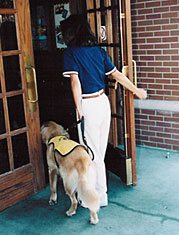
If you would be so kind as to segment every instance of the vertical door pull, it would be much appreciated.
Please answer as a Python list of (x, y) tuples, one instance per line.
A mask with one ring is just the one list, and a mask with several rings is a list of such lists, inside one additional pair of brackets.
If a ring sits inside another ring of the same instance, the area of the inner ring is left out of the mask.
[(28, 101), (31, 103), (36, 103), (38, 100), (37, 83), (36, 80), (36, 72), (34, 67), (32, 66), (27, 66), (26, 69), (27, 83), (28, 97)]
[(137, 74), (136, 61), (134, 60), (132, 60), (134, 71), (134, 84), (137, 88)]

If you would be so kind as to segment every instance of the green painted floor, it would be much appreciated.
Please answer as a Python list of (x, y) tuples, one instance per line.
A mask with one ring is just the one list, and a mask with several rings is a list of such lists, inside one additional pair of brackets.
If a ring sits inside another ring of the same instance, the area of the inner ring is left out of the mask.
[(61, 182), (59, 182), (58, 192), (59, 196), (58, 204), (55, 206), (48, 206), (49, 187), (38, 194), (33, 196), (26, 200), (4, 211), (0, 215), (0, 234), (5, 235), (94, 235), (179, 235), (179, 152), (170, 152), (170, 157), (166, 159), (166, 151), (140, 147), (137, 147), (137, 160), (138, 184), (135, 188), (134, 186), (126, 187), (120, 180), (120, 179), (111, 173), (108, 174), (109, 203), (108, 207), (102, 208), (99, 213), (99, 225), (89, 225), (89, 211), (78, 206), (77, 214), (70, 218), (66, 217), (65, 212), (68, 208), (70, 204), (69, 198), (65, 195)]

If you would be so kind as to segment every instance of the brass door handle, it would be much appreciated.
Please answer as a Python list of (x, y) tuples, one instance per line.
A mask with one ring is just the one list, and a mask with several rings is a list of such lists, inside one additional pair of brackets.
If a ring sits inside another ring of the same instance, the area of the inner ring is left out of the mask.
[[(134, 78), (134, 82), (133, 82), (136, 87), (137, 85), (137, 72), (136, 61), (134, 60), (132, 60), (134, 70), (133, 71)], [(124, 66), (122, 68), (122, 73), (127, 77), (128, 77), (129, 69), (128, 65)], [(115, 83), (115, 87), (116, 89), (116, 85)]]
[(134, 84), (137, 88), (137, 72), (136, 61), (134, 60), (132, 60), (134, 71)]
[(32, 66), (28, 66), (24, 69), (26, 69), (27, 85), (28, 95), (28, 100), (30, 103), (34, 103), (38, 101), (37, 83), (36, 80), (36, 72), (34, 67)]
[[(133, 69), (134, 73), (133, 71), (134, 77), (134, 85), (137, 86), (137, 72), (136, 61), (134, 60), (132, 60), (134, 71)], [(128, 66), (123, 66), (122, 71), (123, 74), (127, 77), (128, 77), (128, 70), (129, 70)]]
[[(123, 66), (122, 68), (122, 72), (127, 78), (128, 76), (128, 66)], [(117, 90), (118, 86), (118, 82), (116, 80), (115, 85), (115, 90)]]
[(122, 72), (127, 78), (128, 76), (128, 72), (129, 68), (128, 65), (126, 65), (122, 67)]

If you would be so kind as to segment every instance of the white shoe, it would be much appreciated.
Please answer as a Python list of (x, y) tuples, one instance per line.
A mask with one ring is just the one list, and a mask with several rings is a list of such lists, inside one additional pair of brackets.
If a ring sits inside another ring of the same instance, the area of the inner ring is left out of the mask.
[(108, 198), (107, 194), (103, 194), (102, 198), (101, 196), (100, 199), (100, 207), (104, 207), (108, 205)]
[[(108, 202), (100, 202), (100, 207), (104, 207), (108, 206)], [(80, 206), (84, 208), (88, 208), (87, 207), (84, 203), (80, 203)]]
[(100, 202), (100, 207), (104, 207), (108, 206), (108, 202)]

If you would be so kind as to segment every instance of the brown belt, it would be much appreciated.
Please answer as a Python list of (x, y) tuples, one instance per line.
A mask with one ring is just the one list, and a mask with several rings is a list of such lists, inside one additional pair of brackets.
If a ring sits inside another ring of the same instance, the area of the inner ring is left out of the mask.
[(82, 97), (82, 99), (95, 98), (99, 97), (100, 96), (104, 93), (104, 90), (99, 93), (94, 95)]

